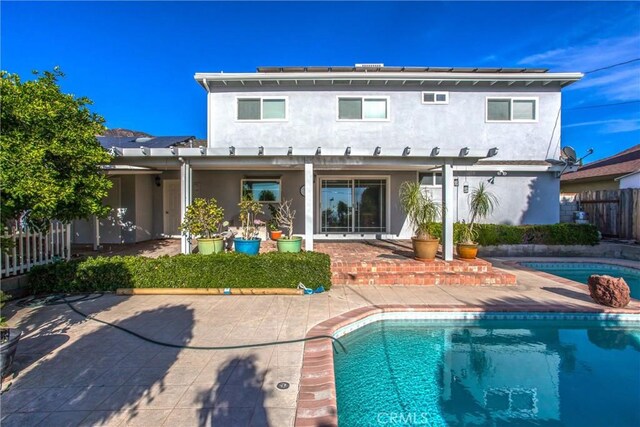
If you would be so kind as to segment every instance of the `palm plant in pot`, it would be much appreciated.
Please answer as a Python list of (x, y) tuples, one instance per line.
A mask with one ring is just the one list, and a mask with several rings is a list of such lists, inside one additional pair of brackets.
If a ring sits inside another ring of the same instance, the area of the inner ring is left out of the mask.
[(261, 203), (255, 200), (249, 195), (242, 199), (238, 205), (240, 209), (240, 219), (241, 223), (240, 236), (234, 239), (235, 251), (251, 255), (257, 255), (259, 252), (261, 240), (259, 236), (260, 227), (265, 224), (256, 216), (264, 213)]
[(457, 246), (457, 252), (459, 257), (465, 259), (475, 259), (478, 251), (478, 245), (476, 241), (478, 236), (478, 231), (476, 226), (476, 221), (484, 219), (492, 214), (498, 203), (497, 197), (487, 189), (485, 183), (481, 182), (476, 188), (471, 191), (468, 198), (470, 221), (463, 224), (459, 234)]
[(412, 238), (412, 242), (415, 256), (417, 260), (431, 260), (435, 259), (439, 244), (439, 238), (433, 235), (434, 222), (438, 219), (441, 213), (440, 205), (431, 198), (428, 193), (423, 191), (419, 182), (407, 181), (401, 184), (399, 196), (401, 205), (408, 217), (414, 227), (415, 234)]
[(179, 227), (183, 234), (197, 236), (199, 254), (209, 254), (223, 252), (224, 248), (223, 239), (221, 235), (222, 227), (228, 223), (223, 223), (224, 214), (224, 210), (217, 205), (216, 199), (212, 198), (208, 200), (201, 198), (197, 198), (187, 207), (183, 222)]
[(286, 200), (280, 204), (276, 214), (276, 220), (282, 227), (287, 229), (287, 235), (277, 240), (277, 247), (279, 252), (293, 252), (297, 253), (301, 251), (302, 236), (293, 236), (293, 228), (296, 211), (291, 208), (292, 200)]

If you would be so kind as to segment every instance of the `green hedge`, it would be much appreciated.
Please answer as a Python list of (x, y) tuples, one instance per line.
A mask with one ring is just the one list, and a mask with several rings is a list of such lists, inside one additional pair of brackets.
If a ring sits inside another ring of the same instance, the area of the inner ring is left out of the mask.
[[(560, 223), (562, 224), (544, 225), (526, 225), (518, 226), (495, 224), (480, 224), (476, 225), (478, 232), (478, 244), (486, 246), (505, 244), (535, 244), (558, 245), (594, 245), (598, 244), (599, 240), (598, 232), (596, 226), (568, 223)], [(460, 223), (454, 223), (454, 237), (458, 236), (463, 225)], [(442, 234), (441, 224), (437, 223), (434, 228), (435, 234)]]
[(233, 253), (202, 255), (197, 254), (160, 257), (156, 259), (134, 256), (99, 257), (57, 263), (33, 268), (29, 274), (29, 286), (32, 293), (113, 291), (119, 288), (295, 288), (300, 282), (312, 288), (322, 285), (328, 290), (331, 285), (330, 259), (328, 255), (316, 252), (288, 253), (271, 252), (255, 256)]

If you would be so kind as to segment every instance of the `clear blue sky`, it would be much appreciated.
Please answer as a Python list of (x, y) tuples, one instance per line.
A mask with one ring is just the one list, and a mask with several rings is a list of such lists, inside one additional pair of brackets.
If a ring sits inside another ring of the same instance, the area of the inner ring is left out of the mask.
[[(144, 2), (140, 3), (98, 2), (35, 3), (1, 2), (1, 68), (28, 78), (32, 69), (45, 70), (57, 65), (68, 75), (61, 85), (65, 91), (94, 99), (94, 109), (106, 118), (108, 127), (140, 130), (156, 135), (194, 135), (204, 139), (206, 132), (206, 93), (193, 81), (194, 72), (250, 72), (263, 65), (350, 65), (360, 62), (380, 62), (390, 65), (441, 66), (518, 66), (547, 67), (554, 71), (587, 71), (640, 57), (640, 3), (548, 2), (533, 3), (503, 2), (309, 3)], [(595, 73), (564, 91), (562, 144), (575, 146), (579, 154), (592, 146), (597, 152), (587, 160), (605, 157), (640, 142), (640, 103), (631, 101), (640, 100), (640, 61)], [(599, 108), (579, 108), (613, 103), (624, 104)]]

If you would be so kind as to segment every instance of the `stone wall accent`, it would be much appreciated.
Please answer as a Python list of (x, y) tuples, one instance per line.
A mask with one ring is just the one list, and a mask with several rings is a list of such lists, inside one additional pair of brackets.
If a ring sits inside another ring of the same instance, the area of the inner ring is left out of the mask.
[(570, 223), (574, 222), (573, 213), (578, 210), (578, 203), (576, 199), (576, 194), (570, 193), (564, 193), (560, 195), (560, 223)]

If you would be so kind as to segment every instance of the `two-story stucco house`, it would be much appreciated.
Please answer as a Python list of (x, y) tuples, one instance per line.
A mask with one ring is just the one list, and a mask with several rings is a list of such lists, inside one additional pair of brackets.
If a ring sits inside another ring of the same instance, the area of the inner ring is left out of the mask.
[[(490, 222), (516, 224), (543, 224), (559, 222), (559, 168), (545, 161), (559, 158), (561, 119), (561, 89), (583, 77), (581, 73), (551, 73), (544, 69), (388, 67), (378, 64), (361, 64), (354, 67), (261, 67), (254, 73), (195, 73), (195, 79), (207, 94), (207, 148), (148, 148), (113, 148), (113, 165), (127, 165), (145, 169), (146, 177), (154, 185), (141, 187), (150, 192), (147, 208), (154, 211), (148, 236), (177, 235), (180, 216), (194, 197), (215, 197), (232, 222), (237, 217), (239, 200), (244, 193), (269, 203), (291, 198), (297, 213), (295, 232), (304, 236), (306, 249), (312, 249), (314, 239), (409, 238), (412, 232), (397, 200), (400, 183), (417, 179), (445, 205), (443, 250), (446, 259), (453, 258), (452, 222), (467, 219), (467, 193), (481, 181), (487, 182), (501, 202)], [(183, 252), (191, 250), (183, 237)]]

